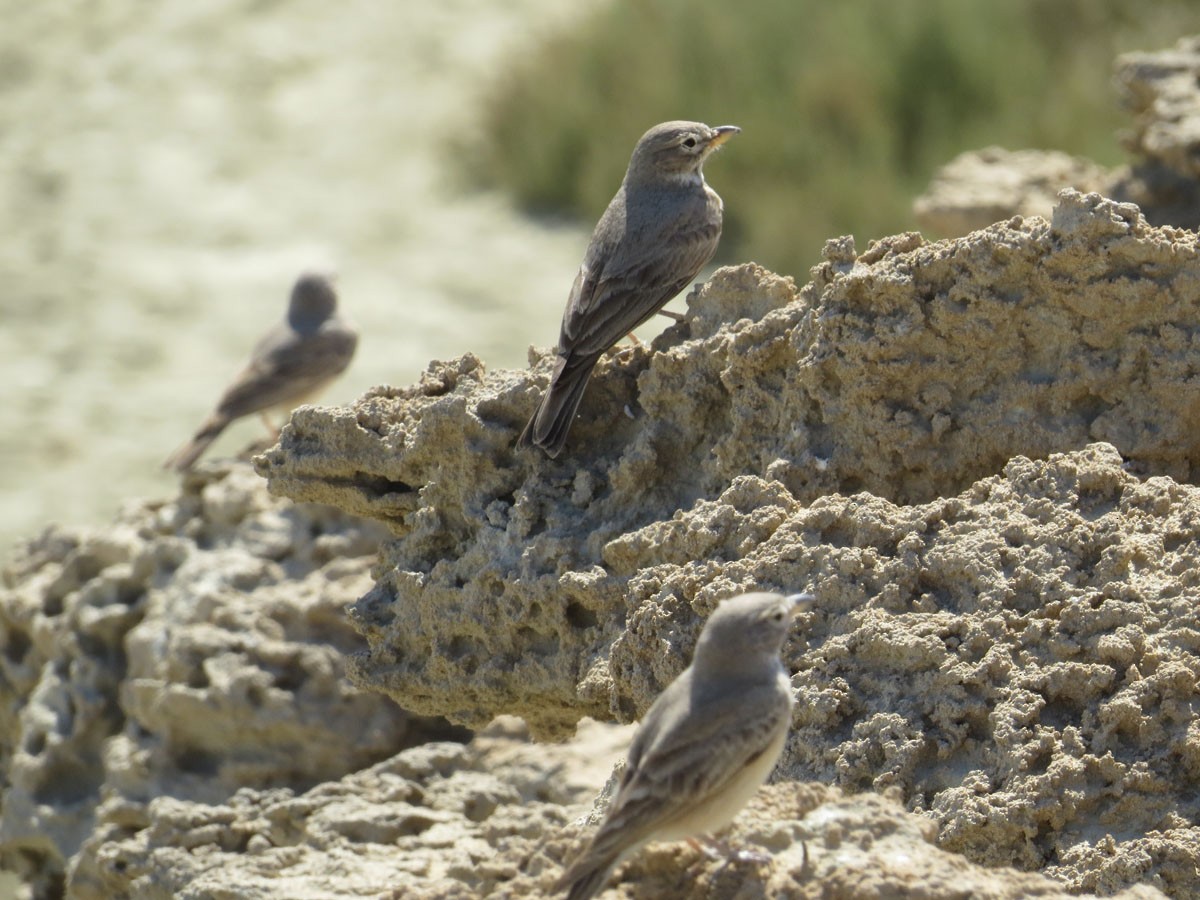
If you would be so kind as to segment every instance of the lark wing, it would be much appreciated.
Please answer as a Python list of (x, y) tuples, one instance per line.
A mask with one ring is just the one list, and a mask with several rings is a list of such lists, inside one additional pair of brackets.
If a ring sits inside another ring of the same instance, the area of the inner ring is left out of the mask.
[[(682, 211), (663, 221), (640, 215), (651, 224), (637, 232), (625, 228), (629, 212), (615, 199), (602, 219), (571, 292), (560, 332), (559, 354), (563, 356), (595, 357), (601, 354), (660, 309), (693, 280), (716, 251), (721, 232), (720, 201), (701, 187)], [(606, 243), (597, 239), (600, 234), (617, 234), (619, 238)], [(716, 213), (710, 206), (717, 203)]]
[(222, 396), (217, 408), (219, 414), (235, 418), (295, 401), (311, 393), (345, 369), (352, 358), (358, 338), (352, 330), (344, 327), (323, 328), (313, 334), (299, 335), (282, 323), (264, 338), (255, 349), (250, 362), (238, 375)]
[(641, 731), (646, 735), (631, 748), (622, 782), (607, 816), (594, 841), (588, 855), (605, 855), (641, 842), (656, 831), (661, 824), (684, 816), (710, 799), (728, 781), (766, 752), (789, 722), (790, 706), (786, 692), (773, 682), (741, 691), (726, 691), (719, 697), (708, 697), (701, 703), (663, 704), (666, 714)]

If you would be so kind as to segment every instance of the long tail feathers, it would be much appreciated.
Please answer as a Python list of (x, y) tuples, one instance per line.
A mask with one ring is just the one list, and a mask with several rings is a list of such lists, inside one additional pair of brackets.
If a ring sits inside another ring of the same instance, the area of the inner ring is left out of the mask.
[(613, 868), (618, 861), (617, 856), (609, 855), (595, 857), (585, 852), (584, 856), (577, 859), (564, 874), (555, 887), (556, 890), (569, 889), (566, 900), (591, 900), (604, 886)]
[(227, 417), (214, 413), (205, 421), (192, 439), (173, 452), (163, 463), (163, 467), (180, 472), (189, 470), (209, 446), (232, 420)]
[(565, 444), (572, 423), (576, 415), (597, 359), (574, 362), (569, 368), (566, 360), (560, 360), (545, 394), (518, 441), (518, 447), (540, 446), (549, 457), (557, 457)]

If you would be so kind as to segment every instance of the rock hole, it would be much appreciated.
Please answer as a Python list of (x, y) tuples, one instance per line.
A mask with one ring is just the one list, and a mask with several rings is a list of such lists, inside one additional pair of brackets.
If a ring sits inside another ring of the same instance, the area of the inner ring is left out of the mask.
[(1029, 761), (1027, 774), (1033, 776), (1041, 775), (1047, 772), (1053, 759), (1053, 754), (1050, 748), (1044, 747), (1039, 749), (1035, 756)]
[(265, 693), (262, 687), (256, 684), (251, 684), (246, 688), (245, 696), (247, 703), (254, 709), (261, 709), (263, 705), (265, 697)]
[(22, 630), (9, 630), (3, 651), (6, 658), (15, 664), (22, 663), (31, 646), (31, 642), (28, 636)]
[(470, 822), (480, 823), (492, 816), (499, 804), (494, 797), (483, 795), (469, 798), (464, 805), (463, 813)]
[(581, 630), (596, 627), (598, 623), (598, 617), (595, 612), (577, 601), (573, 601), (568, 604), (565, 613), (567, 621), (573, 628)]
[(1061, 732), (1068, 725), (1080, 726), (1084, 710), (1083, 704), (1068, 698), (1060, 696), (1049, 700), (1041, 711), (1039, 718), (1040, 723)]
[(292, 693), (299, 691), (308, 679), (308, 674), (298, 660), (293, 660), (274, 674), (274, 684), (282, 690)]
[(352, 481), (361, 487), (379, 496), (394, 494), (405, 494), (414, 492), (414, 487), (402, 481), (391, 480), (379, 475), (372, 475), (359, 471), (354, 474)]
[(144, 595), (141, 585), (133, 582), (123, 581), (118, 584), (116, 592), (116, 601), (120, 604), (131, 607), (137, 604), (141, 600)]
[(197, 748), (187, 748), (173, 754), (174, 763), (181, 772), (205, 776), (215, 776), (219, 770), (219, 760), (217, 756)]
[(856, 547), (854, 531), (843, 521), (835, 521), (821, 531), (821, 542), (828, 547), (841, 548)]
[(517, 629), (516, 637), (524, 653), (540, 656), (552, 656), (559, 651), (559, 643), (556, 637), (543, 634), (531, 628), (523, 626)]
[(24, 742), (24, 749), (25, 753), (31, 756), (38, 756), (42, 754), (46, 745), (46, 734), (40, 729), (26, 735)]
[(1169, 553), (1178, 551), (1183, 546), (1192, 542), (1192, 536), (1175, 533), (1164, 536), (1163, 543), (1165, 552)]
[(79, 803), (93, 795), (97, 786), (95, 776), (99, 774), (98, 767), (93, 770), (76, 761), (60, 761), (46, 767), (41, 774), (40, 782), (33, 792), (35, 802), (55, 806), (67, 806)]
[(56, 590), (51, 590), (47, 592), (44, 604), (44, 612), (47, 617), (56, 617), (62, 614), (64, 610), (63, 599), (66, 593)]

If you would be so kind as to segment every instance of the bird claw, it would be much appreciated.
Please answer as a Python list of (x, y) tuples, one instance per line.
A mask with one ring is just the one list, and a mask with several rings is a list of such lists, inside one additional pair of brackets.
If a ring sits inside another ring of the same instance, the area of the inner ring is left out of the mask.
[(727, 841), (718, 839), (703, 840), (689, 839), (688, 843), (695, 849), (711, 860), (723, 862), (718, 872), (732, 863), (751, 863), (757, 865), (763, 865), (771, 862), (773, 858), (771, 854), (746, 848), (733, 848)]
[(733, 854), (732, 859), (740, 863), (751, 863), (757, 865), (765, 865), (771, 862), (773, 858), (770, 854), (748, 849), (739, 849)]
[(278, 442), (282, 430), (282, 426), (276, 426), (269, 416), (266, 411), (261, 411), (259, 415), (264, 425), (270, 434), (272, 439), (272, 443)]
[(612, 354), (612, 358), (616, 361), (622, 361), (626, 358), (630, 358), (640, 349), (645, 345), (639, 342), (638, 344), (629, 346), (616, 350)]

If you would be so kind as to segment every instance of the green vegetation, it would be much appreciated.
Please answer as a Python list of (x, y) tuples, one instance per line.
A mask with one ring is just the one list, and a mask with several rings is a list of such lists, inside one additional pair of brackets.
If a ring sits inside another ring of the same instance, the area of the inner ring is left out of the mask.
[(935, 169), (961, 151), (992, 145), (1059, 149), (1113, 165), (1123, 160), (1114, 133), (1127, 124), (1110, 81), (1115, 54), (1133, 49), (1159, 49), (1200, 27), (1200, 6), (1193, 0), (749, 0), (610, 0), (569, 33), (553, 35), (499, 74), (482, 111), (482, 139), (464, 154), (469, 175), (508, 190), (531, 212), (595, 219), (619, 184), (632, 146), (650, 124), (675, 117), (742, 126), (743, 132), (709, 163), (705, 173), (727, 202), (721, 260), (755, 260), (803, 280), (826, 238), (852, 232), (861, 251), (870, 239), (914, 228), (910, 202), (927, 184)]

